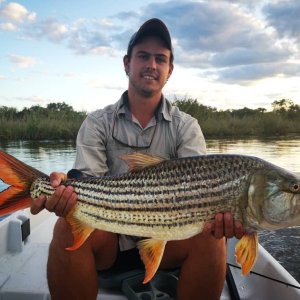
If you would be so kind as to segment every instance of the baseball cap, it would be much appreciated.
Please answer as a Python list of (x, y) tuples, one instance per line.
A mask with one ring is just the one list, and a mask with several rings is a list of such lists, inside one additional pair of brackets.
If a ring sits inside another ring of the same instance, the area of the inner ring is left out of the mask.
[(173, 49), (170, 34), (168, 29), (164, 22), (157, 18), (152, 18), (147, 21), (140, 27), (138, 31), (133, 34), (129, 42), (127, 50), (127, 54), (130, 58), (132, 51), (133, 47), (138, 43), (141, 38), (148, 36), (157, 36), (161, 38), (165, 43), (166, 47), (171, 51), (171, 59), (173, 62)]

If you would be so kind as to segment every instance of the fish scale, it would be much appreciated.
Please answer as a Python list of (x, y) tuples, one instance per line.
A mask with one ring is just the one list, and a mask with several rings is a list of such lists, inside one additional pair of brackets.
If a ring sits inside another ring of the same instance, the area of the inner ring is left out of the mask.
[[(147, 167), (142, 170), (128, 173), (117, 176), (111, 176), (96, 178), (88, 178), (81, 180), (68, 180), (64, 184), (73, 186), (78, 196), (78, 203), (74, 215), (88, 225), (101, 229), (105, 228), (112, 232), (138, 236), (150, 236), (154, 238), (168, 237), (168, 240), (182, 239), (202, 230), (204, 223), (212, 219), (217, 212), (232, 211), (236, 218), (242, 220), (242, 213), (237, 204), (239, 197), (246, 197), (243, 186), (247, 183), (247, 170), (253, 170), (253, 168), (261, 168), (264, 164), (261, 160), (251, 157), (212, 155), (177, 159), (163, 162), (158, 165)], [(42, 189), (43, 193), (53, 194), (52, 189), (49, 185), (49, 181), (45, 178)]]
[[(95, 229), (147, 238), (138, 241), (137, 246), (146, 269), (144, 283), (151, 280), (159, 266), (167, 241), (185, 239), (200, 233), (205, 223), (213, 219), (218, 212), (231, 212), (236, 220), (241, 220), (246, 231), (236, 246), (236, 260), (241, 266), (243, 276), (248, 274), (255, 263), (258, 253), (257, 230), (271, 230), (300, 225), (300, 178), (294, 174), (258, 158), (240, 155), (211, 155), (167, 160), (141, 153), (132, 153), (122, 157), (128, 164), (129, 172), (121, 175), (67, 180), (62, 184), (73, 186), (78, 197), (76, 205), (68, 214), (66, 219), (70, 226), (74, 239), (73, 245), (65, 249), (72, 251), (78, 249)], [(56, 191), (50, 186), (50, 178), (41, 172), (19, 161), (5, 152), (0, 151), (1, 179), (11, 186), (0, 193), (0, 215), (19, 209), (29, 207), (33, 200), (42, 194), (51, 195)]]

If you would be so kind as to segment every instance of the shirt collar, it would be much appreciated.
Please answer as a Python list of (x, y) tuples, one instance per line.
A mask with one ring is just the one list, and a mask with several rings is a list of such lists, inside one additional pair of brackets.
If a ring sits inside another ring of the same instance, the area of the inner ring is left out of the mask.
[(172, 120), (171, 113), (171, 104), (162, 94), (162, 99), (158, 112), (158, 117), (161, 116), (167, 121), (171, 121)]
[(122, 95), (118, 103), (117, 108), (117, 112), (116, 112), (118, 116), (123, 115), (124, 115), (129, 119), (131, 119), (131, 113), (129, 109), (128, 102), (128, 93), (126, 90)]
[[(162, 116), (166, 121), (171, 121), (171, 103), (162, 95), (161, 103), (160, 103), (156, 116), (158, 120), (161, 120)], [(122, 114), (131, 119), (131, 113), (128, 106), (128, 93), (126, 90), (122, 95), (117, 106), (117, 113), (119, 117)]]

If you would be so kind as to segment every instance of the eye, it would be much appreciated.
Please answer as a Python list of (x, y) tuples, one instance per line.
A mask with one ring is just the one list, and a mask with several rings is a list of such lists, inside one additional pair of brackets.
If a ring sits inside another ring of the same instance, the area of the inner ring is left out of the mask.
[(292, 187), (290, 188), (292, 192), (299, 192), (300, 190), (300, 184), (296, 183), (290, 186)]
[(167, 61), (167, 59), (163, 56), (160, 56), (156, 57), (156, 62), (159, 64), (166, 63)]
[(139, 59), (143, 60), (147, 60), (149, 56), (150, 55), (148, 55), (144, 53), (140, 53), (138, 56)]

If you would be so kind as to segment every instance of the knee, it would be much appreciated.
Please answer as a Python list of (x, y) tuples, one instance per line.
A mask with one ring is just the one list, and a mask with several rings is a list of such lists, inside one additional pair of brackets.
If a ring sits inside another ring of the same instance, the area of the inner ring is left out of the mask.
[(63, 218), (59, 218), (56, 223), (54, 227), (53, 233), (53, 237), (50, 245), (54, 245), (59, 248), (64, 249), (72, 245), (73, 241), (73, 236), (71, 231), (71, 227), (67, 221)]
[(190, 239), (190, 243), (189, 252), (191, 253), (195, 253), (198, 257), (200, 253), (202, 255), (204, 256), (202, 257), (209, 256), (216, 256), (222, 259), (226, 256), (226, 242), (224, 238), (222, 239), (217, 239), (213, 236), (199, 234)]
[(62, 257), (73, 257), (82, 255), (86, 257), (91, 256), (95, 257), (96, 261), (102, 261), (102, 257), (113, 257), (110, 260), (114, 261), (117, 254), (118, 248), (118, 238), (116, 234), (104, 231), (98, 230), (94, 230), (90, 235), (79, 248), (74, 251), (69, 251), (65, 249), (73, 245), (74, 240), (72, 232), (71, 227), (67, 221), (63, 218), (59, 218), (54, 228), (52, 241), (51, 241), (49, 253), (52, 254), (52, 253)]

